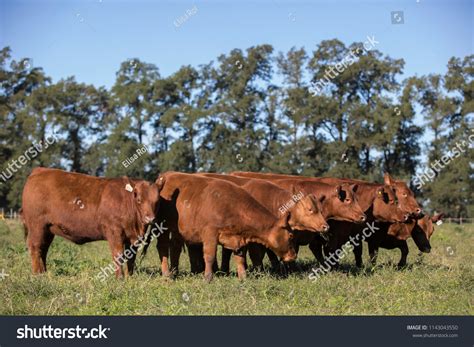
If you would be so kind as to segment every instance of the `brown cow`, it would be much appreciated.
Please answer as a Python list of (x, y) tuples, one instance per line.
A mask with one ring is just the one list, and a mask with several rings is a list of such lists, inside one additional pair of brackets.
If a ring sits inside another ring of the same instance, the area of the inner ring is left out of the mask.
[[(321, 213), (322, 209), (321, 202), (326, 198), (323, 194), (318, 201), (312, 193), (305, 196), (303, 192), (293, 190), (293, 194), (267, 181), (258, 179), (249, 179), (228, 175), (209, 173), (202, 173), (198, 175), (226, 180), (238, 185), (248, 193), (275, 216), (278, 218), (287, 210), (290, 215), (288, 222), (292, 231), (327, 232), (329, 227)], [(248, 250), (253, 266), (263, 271), (263, 258), (265, 254), (265, 249), (262, 245), (256, 244), (250, 244)], [(224, 248), (222, 254), (221, 271), (225, 272), (229, 272), (229, 266), (231, 251)], [(271, 258), (274, 267), (279, 266), (278, 257)], [(294, 239), (298, 238), (297, 233), (294, 233)]]
[[(109, 244), (116, 267), (116, 277), (123, 276), (121, 265), (118, 260), (138, 239), (144, 235), (146, 226), (154, 220), (159, 201), (159, 188), (155, 184), (140, 180), (132, 180), (126, 177), (113, 179), (101, 178), (54, 169), (42, 168), (35, 168), (28, 178), (23, 190), (22, 201), (22, 216), (27, 236), (27, 243), (32, 261), (32, 267), (33, 273), (46, 272), (46, 258), (49, 247), (55, 235), (63, 237), (77, 244), (100, 240), (107, 240)], [(135, 254), (130, 257), (124, 270), (126, 276), (133, 272)]]
[[(386, 222), (390, 223), (408, 221), (409, 213), (399, 208), (393, 187), (389, 185), (370, 183), (364, 181), (332, 178), (316, 178), (286, 175), (253, 173), (247, 172), (235, 172), (231, 174), (241, 177), (245, 177), (264, 178), (280, 186), (283, 184), (295, 184), (295, 182), (304, 182), (305, 185), (326, 183), (324, 184), (355, 184), (357, 201), (361, 208), (367, 214), (369, 222)], [(350, 236), (355, 236), (361, 233), (365, 226), (335, 220), (330, 222), (329, 240), (326, 246), (326, 253), (333, 253), (345, 243), (349, 240)], [(310, 242), (310, 249), (321, 264), (324, 260), (322, 252), (322, 248), (326, 241), (315, 235)], [(355, 247), (354, 252), (356, 256), (357, 263), (361, 264), (362, 249), (359, 247)], [(326, 218), (331, 219), (328, 215)]]
[(296, 254), (290, 241), (292, 236), (288, 222), (289, 214), (285, 213), (282, 217), (277, 218), (261, 205), (244, 190), (235, 184), (223, 180), (195, 175), (173, 172), (167, 172), (157, 179), (158, 185), (162, 184), (161, 198), (175, 205), (177, 219), (173, 221), (184, 241), (193, 244), (202, 243), (205, 263), (205, 280), (211, 281), (213, 273), (213, 265), (216, 258), (217, 247), (218, 243), (234, 251), (239, 278), (245, 278), (245, 259), (240, 252), (250, 242), (260, 243), (271, 249), (285, 262), (296, 259)]

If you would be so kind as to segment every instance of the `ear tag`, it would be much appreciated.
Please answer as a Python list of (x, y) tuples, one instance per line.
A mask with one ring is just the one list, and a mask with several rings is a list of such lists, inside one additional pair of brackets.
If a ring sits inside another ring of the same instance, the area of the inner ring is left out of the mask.
[(441, 226), (439, 225), (443, 224), (443, 221), (442, 220), (438, 220), (436, 223), (436, 225)]
[(378, 195), (382, 195), (382, 191), (378, 191)]
[(125, 187), (125, 191), (126, 190), (129, 192), (133, 192), (133, 187), (129, 184), (128, 183)]

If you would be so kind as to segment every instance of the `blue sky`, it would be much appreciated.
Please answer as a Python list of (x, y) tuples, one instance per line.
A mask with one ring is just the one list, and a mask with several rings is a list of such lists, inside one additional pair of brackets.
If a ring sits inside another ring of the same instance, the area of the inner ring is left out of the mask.
[[(247, 48), (253, 45), (268, 43), (273, 45), (276, 51), (286, 51), (293, 46), (304, 46), (310, 52), (321, 40), (337, 38), (348, 44), (366, 39), (367, 35), (374, 35), (379, 44), (377, 48), (392, 57), (406, 59), (405, 75), (443, 73), (450, 56), (462, 57), (473, 53), (473, 1), (412, 0), (408, 1), (243, 1), (236, 2), (224, 1), (124, 1), (102, 0), (80, 1), (14, 1), (0, 0), (0, 46), (11, 46), (15, 58), (31, 57), (35, 66), (40, 66), (55, 80), (75, 74), (78, 81), (111, 87), (120, 63), (127, 59), (136, 57), (157, 65), (162, 75), (167, 76), (185, 64), (197, 65), (206, 63), (234, 48)], [(173, 22), (195, 6), (198, 12), (177, 28)], [(391, 24), (391, 11), (404, 11), (404, 24)]]

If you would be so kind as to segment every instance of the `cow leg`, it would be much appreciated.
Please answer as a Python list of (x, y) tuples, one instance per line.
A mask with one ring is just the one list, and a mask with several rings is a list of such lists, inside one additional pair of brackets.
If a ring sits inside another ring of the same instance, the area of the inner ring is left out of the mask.
[(370, 261), (373, 267), (374, 265), (375, 267), (377, 260), (378, 250), (378, 246), (373, 244), (374, 243), (369, 242), (368, 247), (369, 245), (369, 253)]
[(363, 264), (362, 256), (363, 250), (363, 246), (361, 242), (358, 243), (360, 244), (354, 246), (353, 252), (355, 257), (356, 265), (359, 268), (361, 268)]
[(263, 267), (263, 260), (265, 253), (265, 247), (262, 245), (255, 243), (251, 243), (247, 246), (250, 258), (252, 262), (253, 267), (258, 271), (263, 272), (264, 268)]
[[(301, 267), (295, 262), (297, 261), (295, 261), (288, 262), (288, 268), (291, 273), (298, 272), (296, 271), (301, 271)], [(299, 251), (299, 245), (297, 244), (296, 245), (295, 243), (294, 248), (297, 255)]]
[(204, 271), (203, 250), (202, 245), (200, 244), (189, 244), (187, 248), (188, 248), (188, 254), (190, 262), (191, 272), (191, 273), (196, 274), (200, 273)]
[(217, 259), (217, 255), (216, 257), (213, 264), (213, 271), (214, 273), (219, 271), (218, 263)]
[(184, 245), (184, 241), (180, 234), (178, 233), (174, 233), (171, 235), (171, 239), (170, 243), (171, 245), (170, 252), (171, 272), (173, 275), (177, 275), (179, 270), (179, 260), (182, 249)]
[(46, 259), (48, 250), (50, 245), (54, 238), (54, 234), (53, 234), (43, 226), (40, 226), (32, 228), (28, 228), (28, 234), (27, 243), (30, 255), (32, 262), (32, 272), (36, 274), (46, 272)]
[(401, 256), (400, 260), (398, 264), (398, 268), (402, 268), (406, 266), (407, 262), (407, 256), (409, 252), (409, 249), (406, 241), (403, 241), (400, 245)]
[(246, 251), (245, 247), (235, 252), (234, 253), (234, 260), (236, 264), (237, 269), (238, 277), (241, 280), (245, 280), (246, 276)]
[(170, 232), (168, 231), (163, 232), (158, 238), (157, 243), (157, 249), (159, 254), (161, 265), (162, 276), (167, 277), (171, 276), (170, 275), (169, 266), (168, 261), (169, 257), (170, 239), (169, 241), (170, 236)]
[(329, 247), (331, 246), (327, 245), (325, 246), (324, 247), (325, 258), (325, 262), (327, 262), (331, 270), (337, 270), (339, 267), (339, 259), (335, 256), (337, 248)]
[(323, 246), (322, 242), (316, 237), (310, 242), (309, 247), (315, 257), (321, 266), (324, 263)]
[(232, 250), (222, 247), (222, 252), (221, 267), (221, 271), (227, 274), (230, 272), (230, 259), (232, 255)]
[(266, 253), (270, 261), (272, 268), (273, 271), (277, 272), (281, 272), (281, 264), (277, 256), (272, 250), (268, 249), (266, 249)]
[(213, 268), (216, 257), (217, 251), (217, 240), (215, 239), (210, 239), (203, 243), (203, 249), (205, 265), (205, 272), (204, 276), (207, 283), (208, 281), (208, 283), (212, 280), (213, 274)]
[(128, 258), (127, 259), (125, 270), (125, 277), (127, 277), (133, 274), (135, 266), (135, 262), (138, 250), (136, 246), (127, 242), (125, 245), (125, 249), (129, 249), (131, 251), (132, 255)]
[(121, 259), (124, 259), (123, 255), (124, 249), (124, 244), (122, 240), (117, 237), (112, 237), (108, 240), (111, 253), (112, 253), (113, 261), (115, 264), (115, 270), (116, 278), (122, 278), (124, 274), (122, 267)]

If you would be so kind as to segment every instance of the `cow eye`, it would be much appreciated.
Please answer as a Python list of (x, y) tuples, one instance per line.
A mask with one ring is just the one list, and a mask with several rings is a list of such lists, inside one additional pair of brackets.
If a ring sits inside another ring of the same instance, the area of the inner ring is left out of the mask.
[(346, 204), (347, 203), (350, 203), (352, 201), (349, 199), (345, 199)]
[(408, 195), (409, 194), (405, 193), (404, 192), (403, 197), (407, 197)]

